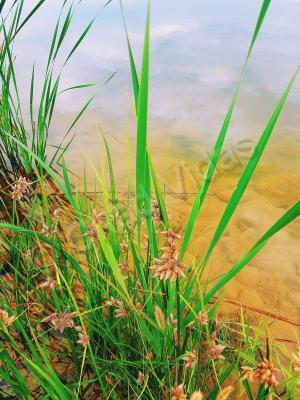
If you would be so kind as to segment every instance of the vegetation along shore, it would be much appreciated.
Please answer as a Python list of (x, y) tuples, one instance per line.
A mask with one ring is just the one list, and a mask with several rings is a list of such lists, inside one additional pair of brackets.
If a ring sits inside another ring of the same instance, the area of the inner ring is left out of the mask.
[[(118, 178), (109, 144), (104, 135), (100, 166), (93, 170), (93, 188), (88, 182), (86, 171), (82, 171), (80, 189), (74, 184), (73, 173), (66, 160), (67, 152), (72, 154), (72, 142), (75, 126), (94, 99), (89, 99), (71, 122), (60, 145), (50, 147), (51, 130), (57, 98), (64, 91), (72, 91), (79, 96), (90, 84), (81, 84), (63, 90), (60, 84), (64, 69), (90, 32), (94, 20), (89, 23), (73, 44), (68, 39), (76, 3), (64, 1), (54, 29), (43, 77), (37, 75), (33, 66), (28, 107), (29, 118), (25, 117), (15, 66), (14, 44), (34, 15), (47, 5), (47, 0), (38, 0), (30, 11), (25, 11), (25, 0), (0, 0), (1, 33), (0, 168), (0, 397), (11, 399), (149, 399), (192, 400), (257, 399), (300, 399), (300, 355), (298, 351), (297, 334), (299, 315), (290, 309), (298, 294), (293, 277), (282, 274), (282, 269), (267, 268), (275, 257), (297, 270), (298, 255), (300, 202), (294, 189), (300, 183), (296, 172), (281, 176), (285, 186), (282, 190), (266, 181), (280, 179), (281, 173), (260, 162), (299, 73), (297, 66), (258, 138), (250, 147), (246, 157), (228, 173), (223, 155), (224, 144), (246, 70), (272, 0), (263, 0), (242, 70), (215, 143), (209, 151), (209, 156), (196, 173), (185, 164), (177, 164), (181, 154), (175, 152), (164, 175), (159, 172), (156, 159), (147, 140), (151, 26), (149, 1), (146, 18), (141, 66), (139, 72), (124, 19), (124, 27), (132, 85), (132, 103), (136, 126), (134, 161), (131, 166), (130, 143), (121, 150), (127, 161), (122, 169), (123, 179)], [(263, 218), (256, 214), (257, 203), (263, 204)], [(41, 92), (35, 84), (42, 78), (43, 82)], [(287, 249), (286, 254), (279, 249), (282, 242)], [(286, 326), (293, 330), (285, 335)]]

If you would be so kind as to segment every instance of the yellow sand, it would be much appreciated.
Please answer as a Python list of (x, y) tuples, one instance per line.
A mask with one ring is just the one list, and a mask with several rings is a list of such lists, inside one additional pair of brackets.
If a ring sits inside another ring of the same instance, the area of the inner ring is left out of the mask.
[[(206, 275), (215, 278), (226, 271), (245, 254), (260, 236), (292, 205), (299, 199), (300, 177), (299, 159), (300, 149), (300, 140), (290, 134), (273, 140), (269, 145), (239, 206), (226, 231), (213, 253), (206, 267)], [(226, 297), (257, 308), (284, 316), (300, 323), (300, 218), (275, 236), (271, 241), (227, 287), (225, 293)], [(209, 145), (192, 140), (176, 139), (171, 142), (160, 137), (150, 140), (150, 149), (160, 182), (165, 182), (166, 201), (174, 229), (183, 231), (208, 158)], [(254, 141), (239, 142), (234, 145), (227, 146), (221, 158), (216, 175), (210, 188), (209, 193), (195, 227), (193, 239), (188, 251), (185, 262), (196, 261), (204, 254), (228, 200), (233, 191), (247, 159), (253, 149)], [(127, 188), (127, 150), (125, 141), (118, 143), (111, 141), (113, 162), (119, 190), (124, 192)], [(276, 337), (295, 340), (298, 328), (292, 325), (277, 321), (271, 325)], [(77, 165), (80, 149), (70, 154), (71, 167)], [(98, 151), (94, 147), (86, 150), (93, 162), (98, 158)], [(228, 312), (237, 307), (224, 304), (223, 308)], [(134, 190), (134, 177), (132, 177), (132, 190)], [(89, 176), (93, 176), (92, 169)]]

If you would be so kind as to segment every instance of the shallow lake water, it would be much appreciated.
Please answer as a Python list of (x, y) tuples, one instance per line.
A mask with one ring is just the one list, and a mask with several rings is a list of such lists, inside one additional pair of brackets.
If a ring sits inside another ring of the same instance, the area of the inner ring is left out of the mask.
[[(300, 139), (287, 133), (284, 137), (278, 137), (271, 141), (238, 207), (223, 236), (211, 256), (202, 279), (214, 280), (227, 271), (246, 254), (252, 246), (299, 197), (300, 179), (297, 156), (300, 152)], [(299, 218), (273, 237), (265, 247), (233, 280), (222, 293), (225, 301), (221, 311), (225, 313), (239, 312), (239, 304), (251, 308), (247, 312), (254, 320), (269, 323), (271, 331), (277, 339), (297, 342), (300, 322), (300, 297), (299, 293), (300, 279), (300, 222)], [(204, 171), (209, 159), (209, 145), (195, 140), (179, 137), (163, 139), (159, 136), (152, 139), (150, 148), (159, 181), (164, 190), (168, 210), (173, 228), (180, 233), (184, 231), (189, 214)], [(248, 158), (254, 147), (254, 142), (239, 141), (225, 147), (207, 197), (198, 219), (190, 246), (185, 258), (185, 263), (193, 263), (199, 261), (207, 249), (213, 234)], [(118, 197), (121, 201), (127, 199), (128, 163), (126, 159), (127, 146), (122, 142), (111, 141), (112, 159), (115, 168), (118, 190)], [(94, 191), (94, 167), (98, 170), (97, 163), (92, 163), (97, 157), (94, 146), (89, 152), (85, 153), (90, 189)], [(77, 161), (85, 155), (75, 151), (70, 153), (69, 164), (76, 170)], [(268, 313), (276, 315), (280, 319), (266, 318)], [(80, 190), (80, 179), (74, 178), (74, 182)], [(134, 176), (132, 175), (132, 189), (134, 193)], [(289, 319), (291, 324), (282, 320)]]
[[(166, 181), (166, 199), (174, 227), (178, 230), (183, 229), (212, 147), (219, 131), (242, 67), (261, 4), (259, 0), (197, 1), (152, 0), (150, 97), (149, 112), (149, 147), (161, 182)], [(100, 152), (99, 143), (100, 130), (104, 133), (110, 145), (120, 192), (127, 190), (128, 136), (134, 149), (135, 125), (131, 102), (130, 75), (123, 29), (118, 2), (114, 1), (104, 9), (104, 1), (86, 0), (75, 7), (70, 43), (76, 39), (92, 17), (98, 15), (92, 31), (62, 75), (62, 89), (79, 83), (96, 82), (94, 87), (76, 94), (68, 92), (60, 97), (51, 130), (51, 140), (55, 143), (59, 142), (75, 114), (92, 94), (97, 94), (90, 109), (71, 132), (77, 134), (67, 155), (68, 167), (82, 177), (83, 165), (87, 164), (88, 178), (92, 188), (93, 170), (90, 164), (98, 164)], [(186, 262), (193, 261), (203, 254), (246, 162), (276, 103), (296, 68), (300, 58), (300, 9), (298, 0), (273, 0), (242, 83), (240, 95), (217, 172), (197, 224)], [(300, 197), (300, 112), (299, 81), (290, 94), (288, 101), (261, 162), (224, 236), (213, 253), (207, 267), (210, 277), (216, 277), (229, 269), (275, 221)], [(300, 323), (300, 223), (298, 219), (273, 238), (263, 250), (226, 288), (226, 298), (286, 317)], [(34, 18), (34, 24), (24, 29), (25, 34), (16, 45), (16, 59), (17, 77), (22, 84), (22, 98), (28, 92), (32, 63), (36, 62), (36, 74), (43, 72), (51, 36), (50, 21), (54, 23), (61, 1), (54, 0)], [(137, 60), (141, 57), (146, 1), (125, 0), (124, 4), (129, 33)], [(271, 325), (279, 338), (295, 338), (297, 326), (277, 321)], [(106, 79), (115, 73), (114, 77), (104, 86)], [(80, 187), (80, 178), (73, 181)], [(226, 311), (233, 307), (225, 304)]]

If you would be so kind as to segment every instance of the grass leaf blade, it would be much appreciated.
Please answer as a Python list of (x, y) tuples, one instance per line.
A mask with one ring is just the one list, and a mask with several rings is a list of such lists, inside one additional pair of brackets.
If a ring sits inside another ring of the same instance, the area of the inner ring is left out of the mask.
[(242, 197), (252, 177), (260, 159), (272, 134), (274, 128), (278, 120), (289, 93), (295, 81), (300, 69), (300, 65), (293, 76), (280, 99), (270, 119), (257, 144), (246, 166), (230, 199), (228, 202), (211, 242), (202, 262), (202, 270), (209, 258), (209, 257), (228, 224)]
[(239, 92), (241, 81), (248, 63), (249, 58), (259, 33), (269, 6), (270, 0), (264, 0), (257, 22), (254, 32), (240, 77), (232, 98), (222, 126), (213, 150), (211, 158), (207, 169), (203, 177), (198, 191), (194, 201), (185, 232), (179, 258), (183, 259), (185, 253), (191, 238), (195, 223), (207, 194), (217, 163), (219, 159), (231, 120)]
[(148, 7), (146, 24), (143, 55), (141, 77), (140, 87), (138, 99), (137, 120), (137, 132), (136, 155), (136, 202), (138, 226), (141, 226), (142, 213), (145, 195), (145, 176), (146, 170), (147, 136), (148, 110), (148, 96), (149, 74), (149, 67), (150, 27), (150, 3), (148, 3)]

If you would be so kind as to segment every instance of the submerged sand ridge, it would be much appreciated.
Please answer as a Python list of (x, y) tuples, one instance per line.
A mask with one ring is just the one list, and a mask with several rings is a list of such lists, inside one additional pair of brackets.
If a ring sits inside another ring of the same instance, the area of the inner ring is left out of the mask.
[[(238, 207), (223, 236), (214, 250), (206, 267), (204, 278), (216, 279), (231, 268), (251, 247), (267, 229), (271, 227), (282, 214), (299, 199), (300, 177), (299, 159), (300, 149), (300, 139), (295, 140), (289, 137), (283, 137), (274, 141), (263, 157)], [(262, 250), (227, 286), (223, 294), (227, 298), (258, 309), (285, 317), (300, 323), (300, 218), (274, 236)], [(168, 147), (152, 141), (151, 152), (161, 186), (165, 188), (165, 194), (168, 210), (171, 215), (173, 228), (180, 232), (183, 231), (204, 171), (208, 161), (208, 150), (200, 145), (184, 146), (179, 140)], [(193, 237), (184, 262), (195, 262), (203, 257), (225, 208), (242, 172), (252, 148), (250, 143), (245, 142), (237, 148), (223, 154), (208, 194), (196, 224)], [(119, 189), (126, 191), (127, 179), (126, 162), (123, 148), (113, 148), (112, 155)], [(277, 337), (296, 340), (298, 327), (275, 320), (272, 324), (272, 330)], [(224, 302), (223, 311), (229, 312), (237, 307)], [(134, 189), (134, 177), (132, 183)]]

